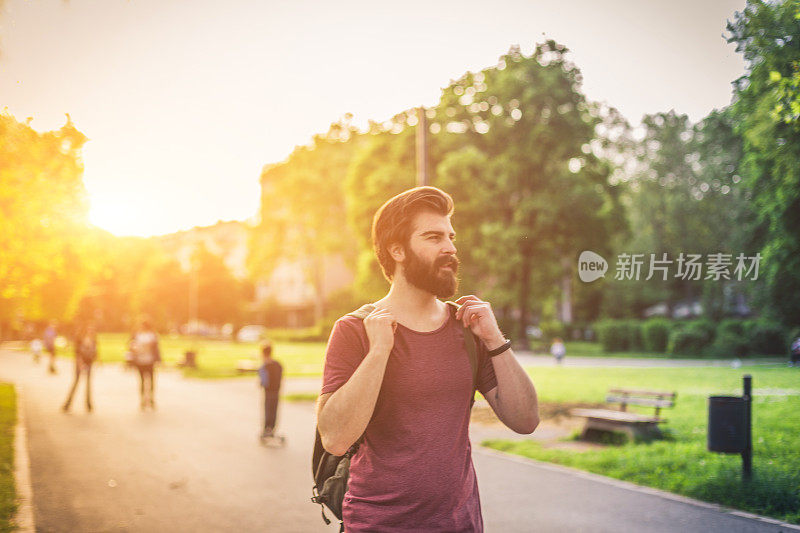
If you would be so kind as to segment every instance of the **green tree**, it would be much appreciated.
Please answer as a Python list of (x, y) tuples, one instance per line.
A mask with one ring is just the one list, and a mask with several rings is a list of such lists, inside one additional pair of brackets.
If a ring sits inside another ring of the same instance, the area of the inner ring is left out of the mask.
[(281, 261), (292, 261), (305, 270), (305, 276), (317, 293), (315, 311), (318, 320), (324, 315), (324, 272), (327, 259), (332, 255), (341, 255), (352, 265), (354, 254), (353, 239), (346, 221), (346, 208), (344, 194), (344, 181), (354, 152), (360, 143), (360, 137), (350, 124), (348, 115), (345, 121), (333, 124), (325, 135), (315, 135), (310, 145), (296, 148), (285, 162), (265, 167), (261, 177), (262, 192), (259, 224), (251, 232), (248, 263), (252, 275), (256, 278), (267, 279)]
[[(146, 296), (141, 296), (143, 281), (146, 286), (155, 259), (164, 260), (162, 252), (153, 239), (134, 237), (118, 237), (96, 228), (92, 233), (93, 246), (99, 266), (91, 278), (89, 285), (79, 307), (79, 315), (75, 318), (80, 321), (93, 320), (101, 330), (110, 331), (132, 330), (142, 312), (150, 314), (152, 308)], [(159, 313), (154, 312), (157, 322)], [(158, 322), (159, 327), (165, 325)]]
[(60, 130), (40, 133), (3, 112), (0, 117), (0, 257), (0, 321), (21, 315), (31, 319), (55, 318), (68, 321), (76, 311), (79, 300), (95, 261), (86, 242), (87, 226), (86, 218), (88, 207), (82, 177), (81, 149), (86, 140), (69, 119)]
[(355, 235), (358, 252), (355, 294), (362, 300), (374, 301), (386, 293), (386, 282), (374, 254), (371, 235), (372, 220), (377, 209), (391, 197), (416, 185), (415, 168), (416, 160), (415, 141), (416, 129), (407, 126), (407, 114), (400, 114), (392, 119), (387, 131), (380, 125), (373, 123), (363, 145), (356, 153), (346, 179), (345, 190), (348, 210), (347, 220)]
[[(191, 259), (193, 271), (189, 276), (196, 276), (198, 293), (198, 318), (209, 323), (219, 325), (227, 323), (234, 323), (239, 321), (244, 300), (244, 285), (234, 277), (220, 256), (212, 253), (203, 245), (198, 245)], [(179, 291), (173, 294), (177, 307), (181, 307), (179, 301), (185, 301)], [(170, 268), (169, 262), (165, 267)]]
[[(645, 116), (643, 120), (643, 139), (634, 147), (633, 159), (636, 163), (629, 180), (623, 201), (627, 207), (630, 231), (617, 245), (616, 253), (644, 253), (644, 265), (640, 281), (613, 281), (608, 284), (604, 306), (610, 316), (623, 317), (627, 316), (640, 317), (645, 308), (658, 302), (665, 302), (669, 311), (680, 301), (692, 301), (702, 297), (706, 312), (715, 318), (721, 315), (725, 307), (723, 299), (726, 285), (737, 285), (732, 281), (696, 281), (676, 277), (677, 267), (675, 262), (681, 254), (698, 254), (747, 252), (752, 228), (748, 218), (747, 193), (740, 178), (741, 140), (733, 130), (733, 120), (729, 110), (713, 112), (697, 125), (690, 124), (687, 116), (673, 111)], [(651, 254), (659, 261), (665, 253), (672, 262), (666, 281), (658, 271), (648, 282)]]
[[(189, 304), (190, 274), (183, 270), (176, 259), (167, 256), (162, 253), (153, 254), (143, 265), (131, 306), (136, 315), (147, 315), (154, 326), (162, 330), (175, 329), (189, 320)], [(200, 316), (217, 323), (236, 320), (239, 311), (238, 284), (218, 264), (222, 261), (217, 261), (203, 254), (199, 259), (200, 269), (197, 271), (207, 278), (198, 291), (202, 305), (198, 307)], [(219, 314), (200, 313), (218, 305), (223, 305), (218, 309)], [(219, 298), (219, 292), (228, 290), (232, 291), (224, 298)]]
[[(610, 234), (623, 221), (614, 188), (609, 182), (612, 166), (601, 154), (602, 142), (594, 150), (595, 127), (605, 120), (599, 107), (586, 101), (580, 90), (580, 72), (565, 59), (566, 48), (548, 40), (527, 58), (516, 47), (501, 58), (498, 66), (466, 74), (444, 89), (439, 105), (427, 111), (430, 122), (430, 166), (436, 169), (432, 183), (451, 193), (457, 205), (454, 220), (462, 263), (462, 285), (492, 301), (506, 317), (518, 316), (514, 333), (523, 340), (532, 308), (541, 314), (544, 300), (554, 304), (565, 290), (564, 279), (571, 280), (578, 254), (584, 247), (604, 251)], [(347, 185), (351, 221), (360, 242), (359, 285), (373, 297), (386, 290), (371, 249), (369, 230), (374, 211), (391, 196), (414, 185), (416, 116), (414, 109), (395, 115), (386, 125), (373, 124), (369, 142), (356, 156)]]
[(746, 75), (736, 81), (733, 113), (738, 123), (737, 129), (744, 141), (743, 176), (752, 196), (752, 204), (764, 233), (761, 268), (766, 286), (765, 309), (788, 325), (800, 324), (800, 192), (800, 117), (798, 100), (799, 94), (797, 81), (800, 62), (800, 0), (786, 0), (777, 2), (749, 1), (745, 9), (728, 24), (729, 42), (736, 44), (738, 51), (743, 53), (748, 66)]

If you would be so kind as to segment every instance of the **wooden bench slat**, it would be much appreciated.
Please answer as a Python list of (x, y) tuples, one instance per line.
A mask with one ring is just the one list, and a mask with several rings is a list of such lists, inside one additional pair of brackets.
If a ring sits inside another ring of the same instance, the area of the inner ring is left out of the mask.
[(588, 418), (594, 418), (610, 420), (628, 423), (658, 423), (664, 420), (658, 417), (629, 412), (600, 409), (593, 409), (577, 408), (570, 411), (572, 415)]
[[(596, 409), (576, 408), (569, 411), (571, 415), (586, 418), (581, 437), (586, 438), (594, 432), (620, 431), (626, 433), (632, 438), (640, 438), (647, 439), (658, 438), (662, 435), (657, 425), (667, 420), (659, 417), (659, 409), (673, 407), (676, 393), (616, 388), (611, 388), (608, 392), (606, 399), (607, 404), (621, 404), (621, 410), (604, 409), (600, 408)], [(655, 408), (655, 415), (649, 415), (626, 411), (627, 405), (650, 407)]]
[(670, 398), (674, 399), (678, 394), (674, 392), (658, 391), (652, 391), (632, 389), (612, 388), (607, 391), (611, 394), (631, 395), (636, 396), (653, 396), (661, 398)]
[(237, 361), (236, 368), (237, 372), (241, 373), (254, 372), (258, 372), (259, 365), (257, 361), (250, 360), (246, 360), (242, 359)]
[(670, 400), (664, 400), (649, 398), (643, 398), (632, 396), (628, 397), (624, 396), (607, 396), (606, 401), (608, 403), (623, 403), (631, 405), (637, 405), (650, 407), (669, 408), (674, 407), (674, 402)]

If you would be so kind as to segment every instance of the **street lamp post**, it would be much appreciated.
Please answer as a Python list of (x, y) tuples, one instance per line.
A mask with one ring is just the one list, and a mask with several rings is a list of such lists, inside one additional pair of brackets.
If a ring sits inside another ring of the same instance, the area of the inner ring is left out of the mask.
[(428, 171), (427, 134), (428, 129), (427, 124), (426, 111), (424, 107), (420, 106), (417, 110), (418, 123), (417, 124), (416, 144), (417, 164), (417, 186), (425, 186), (429, 184)]

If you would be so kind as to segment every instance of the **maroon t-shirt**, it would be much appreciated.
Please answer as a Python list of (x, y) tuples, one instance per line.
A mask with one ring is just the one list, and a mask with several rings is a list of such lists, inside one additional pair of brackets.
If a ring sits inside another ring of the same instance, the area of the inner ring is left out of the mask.
[[(343, 517), (347, 533), (415, 531), (482, 532), (483, 528), (479, 495), (468, 436), (472, 388), (472, 371), (464, 343), (464, 328), (452, 315), (440, 328), (431, 332), (417, 332), (398, 325), (375, 410), (358, 451), (351, 462), (349, 489), (344, 499)], [(331, 393), (346, 383), (366, 355), (370, 345), (361, 319), (346, 316), (336, 322), (327, 346), (322, 393)], [(484, 394), (497, 385), (491, 361), (485, 356), (483, 344), (478, 341), (480, 365), (477, 388)]]

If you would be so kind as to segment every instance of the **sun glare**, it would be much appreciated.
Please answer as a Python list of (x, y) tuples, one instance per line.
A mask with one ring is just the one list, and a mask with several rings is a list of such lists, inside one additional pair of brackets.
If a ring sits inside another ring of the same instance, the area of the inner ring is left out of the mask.
[(90, 202), (89, 219), (91, 223), (118, 236), (149, 236), (159, 233), (157, 228), (158, 220), (153, 220), (153, 213), (144, 213), (136, 207), (136, 203), (122, 201), (118, 198), (107, 198), (99, 197), (90, 194)]

